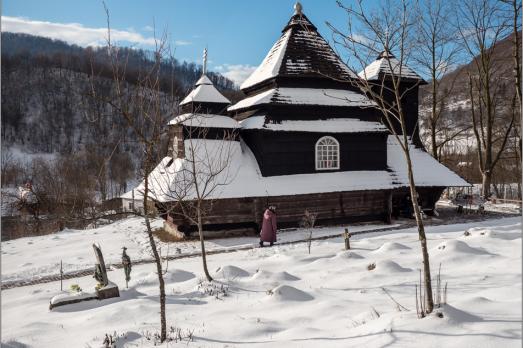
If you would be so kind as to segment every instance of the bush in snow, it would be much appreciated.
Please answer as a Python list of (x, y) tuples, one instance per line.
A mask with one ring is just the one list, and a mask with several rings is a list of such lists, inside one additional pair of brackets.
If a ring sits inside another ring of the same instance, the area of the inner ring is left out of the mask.
[(229, 295), (229, 286), (227, 285), (208, 281), (200, 278), (198, 285), (198, 291), (204, 295), (208, 296), (212, 296), (219, 300), (221, 300)]
[(77, 284), (71, 284), (70, 288), (71, 292), (81, 292), (82, 290), (82, 288)]
[[(188, 345), (188, 343), (193, 341), (194, 337), (194, 329), (190, 330), (189, 328), (185, 330), (177, 327), (170, 326), (169, 330), (166, 337), (165, 341), (177, 343), (186, 341)], [(160, 335), (158, 332), (154, 332), (144, 331), (143, 336), (147, 341), (151, 341), (154, 346), (159, 345), (162, 343), (160, 339)]]
[(305, 229), (308, 229), (309, 232), (307, 242), (308, 250), (309, 255), (311, 250), (312, 236), (312, 230), (314, 227), (317, 215), (318, 214), (312, 213), (307, 209), (304, 212), (304, 214), (300, 223), (300, 226)]

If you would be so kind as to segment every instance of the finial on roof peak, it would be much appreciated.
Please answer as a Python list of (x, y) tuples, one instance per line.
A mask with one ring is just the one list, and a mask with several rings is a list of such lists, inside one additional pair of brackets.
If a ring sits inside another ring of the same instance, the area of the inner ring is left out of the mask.
[(203, 55), (203, 65), (202, 74), (205, 75), (207, 71), (207, 48), (204, 48)]
[(303, 13), (302, 14), (303, 7), (299, 1), (297, 1), (294, 5), (294, 10), (295, 10), (294, 14), (297, 15), (302, 15)]
[(377, 59), (384, 58), (395, 58), (395, 56), (387, 49), (385, 50), (383, 50), (379, 55)]

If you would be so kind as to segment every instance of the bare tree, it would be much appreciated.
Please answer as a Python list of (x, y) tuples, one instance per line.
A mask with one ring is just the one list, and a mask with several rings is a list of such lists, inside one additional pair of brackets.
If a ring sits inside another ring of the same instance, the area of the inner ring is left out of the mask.
[[(172, 167), (179, 167), (172, 170), (168, 168), (159, 169), (165, 174), (153, 176), (151, 181), (155, 187), (155, 194), (164, 196), (169, 201), (177, 203), (165, 209), (167, 213), (179, 220), (185, 221), (190, 225), (196, 226), (198, 231), (202, 255), (203, 270), (208, 281), (214, 280), (208, 271), (205, 247), (204, 232), (204, 217), (212, 211), (213, 200), (219, 198), (222, 188), (230, 183), (236, 174), (235, 166), (230, 164), (234, 155), (241, 151), (237, 139), (238, 133), (234, 130), (226, 131), (212, 139), (208, 139), (209, 129), (205, 127), (206, 116), (201, 114), (192, 114), (183, 121), (186, 126), (187, 135), (182, 144), (183, 148), (175, 150), (174, 157), (181, 163)], [(182, 127), (181, 123), (175, 127)]]
[[(503, 111), (504, 90), (507, 84), (499, 72), (501, 63), (496, 55), (494, 49), (497, 43), (508, 34), (508, 27), (506, 17), (502, 16), (500, 4), (486, 0), (465, 0), (460, 8), (458, 28), (464, 48), (471, 58), (473, 69), (468, 71), (468, 91), (471, 103), (472, 128), (476, 139), (476, 148), (482, 180), (482, 196), (486, 198), (490, 196), (493, 172), (507, 146), (508, 140), (515, 122), (515, 113)], [(514, 95), (513, 104), (518, 96)]]
[(521, 29), (521, 13), (522, 5), (521, 1), (517, 0), (499, 0), (504, 4), (508, 5), (508, 9), (506, 9), (510, 22), (509, 27), (510, 25), (513, 37), (512, 39), (513, 47), (514, 74), (516, 91), (519, 104), (521, 105), (522, 90), (521, 89), (521, 36), (519, 33)]
[(459, 59), (459, 47), (455, 33), (455, 29), (451, 22), (453, 8), (448, 1), (438, 0), (421, 0), (416, 4), (414, 33), (416, 48), (413, 52), (412, 59), (416, 64), (430, 79), (428, 98), (430, 102), (430, 110), (427, 114), (426, 121), (430, 135), (430, 148), (433, 157), (440, 161), (440, 149), (446, 144), (464, 132), (468, 131), (469, 127), (461, 127), (449, 126), (443, 119), (448, 98), (453, 92), (455, 79), (458, 75), (454, 74), (448, 83), (441, 85), (441, 78), (455, 67)]
[[(327, 22), (333, 33), (335, 43), (348, 51), (355, 61), (351, 68), (355, 76), (349, 82), (366, 94), (382, 115), (382, 118), (391, 131), (393, 137), (400, 146), (403, 152), (408, 172), (409, 189), (422, 250), (426, 307), (426, 312), (430, 313), (433, 309), (433, 301), (429, 258), (427, 242), (421, 211), (419, 206), (410, 151), (412, 145), (406, 126), (406, 115), (403, 102), (405, 96), (419, 86), (419, 82), (409, 82), (404, 77), (406, 63), (411, 54), (412, 45), (409, 40), (413, 27), (412, 9), (414, 4), (407, 0), (392, 0), (381, 3), (376, 10), (370, 11), (363, 5), (363, 0), (359, 0), (353, 5), (347, 6), (338, 0), (338, 4), (348, 15), (347, 32), (342, 32)], [(365, 69), (358, 78), (358, 71), (365, 68), (379, 53), (385, 60), (387, 74), (381, 74), (377, 80), (369, 81)], [(396, 57), (391, 52), (397, 52)]]
[(160, 341), (164, 342), (167, 338), (165, 304), (166, 299), (161, 257), (158, 251), (151, 226), (151, 218), (154, 213), (151, 209), (149, 181), (150, 174), (156, 164), (161, 148), (164, 127), (167, 120), (173, 116), (172, 111), (176, 109), (172, 101), (176, 99), (162, 90), (161, 75), (162, 62), (172, 57), (168, 43), (168, 38), (165, 32), (159, 38), (155, 37), (155, 45), (153, 53), (153, 63), (146, 65), (144, 69), (139, 71), (134, 71), (131, 79), (135, 82), (130, 85), (127, 67), (129, 50), (121, 56), (119, 47), (115, 46), (111, 40), (110, 16), (107, 8), (104, 3), (107, 19), (107, 52), (111, 67), (112, 79), (112, 91), (108, 94), (99, 94), (94, 83), (94, 72), (91, 82), (91, 97), (106, 104), (115, 116), (123, 120), (126, 125), (131, 131), (136, 141), (143, 152), (141, 167), (141, 176), (143, 184), (141, 191), (143, 202), (143, 215), (149, 242), (156, 266), (156, 271), (159, 283), (160, 313)]
[[(518, 102), (515, 106), (513, 112), (520, 113), (522, 105), (521, 74), (521, 33), (521, 14), (522, 4), (520, 0), (499, 0), (507, 5), (508, 18), (510, 18), (512, 35), (513, 56), (514, 68), (514, 80), (517, 100)], [(521, 174), (521, 155), (522, 151), (521, 126), (521, 118), (516, 116), (516, 124), (514, 128), (513, 145), (513, 151), (515, 155), (516, 165), (518, 174)], [(518, 196), (520, 200), (522, 196), (521, 175), (518, 175), (517, 186), (518, 184)]]

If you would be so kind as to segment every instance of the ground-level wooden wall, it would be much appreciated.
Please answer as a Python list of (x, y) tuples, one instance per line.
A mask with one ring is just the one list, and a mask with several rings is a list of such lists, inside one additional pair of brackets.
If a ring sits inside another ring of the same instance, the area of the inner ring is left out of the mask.
[[(230, 198), (204, 202), (208, 213), (203, 217), (204, 228), (207, 235), (232, 231), (239, 233), (259, 233), (263, 213), (267, 206), (274, 204), (277, 208), (278, 228), (299, 227), (306, 209), (318, 215), (316, 225), (323, 226), (353, 222), (376, 221), (390, 222), (393, 206), (400, 204), (401, 198), (408, 194), (408, 189), (398, 189), (396, 190), (378, 190), (339, 192), (263, 197)], [(158, 209), (170, 227), (189, 235), (197, 229), (186, 220), (181, 217), (180, 210), (173, 202), (165, 204), (158, 204)], [(434, 209), (434, 205), (444, 188), (420, 188), (418, 192), (422, 200), (422, 207), (427, 210)]]

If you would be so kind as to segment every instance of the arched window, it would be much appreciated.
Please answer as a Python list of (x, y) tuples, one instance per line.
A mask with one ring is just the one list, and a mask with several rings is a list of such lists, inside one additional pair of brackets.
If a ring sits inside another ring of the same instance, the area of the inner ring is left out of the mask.
[(338, 169), (340, 168), (339, 151), (339, 145), (338, 141), (334, 137), (326, 136), (321, 138), (316, 142), (315, 151), (316, 166), (316, 170), (327, 170)]

